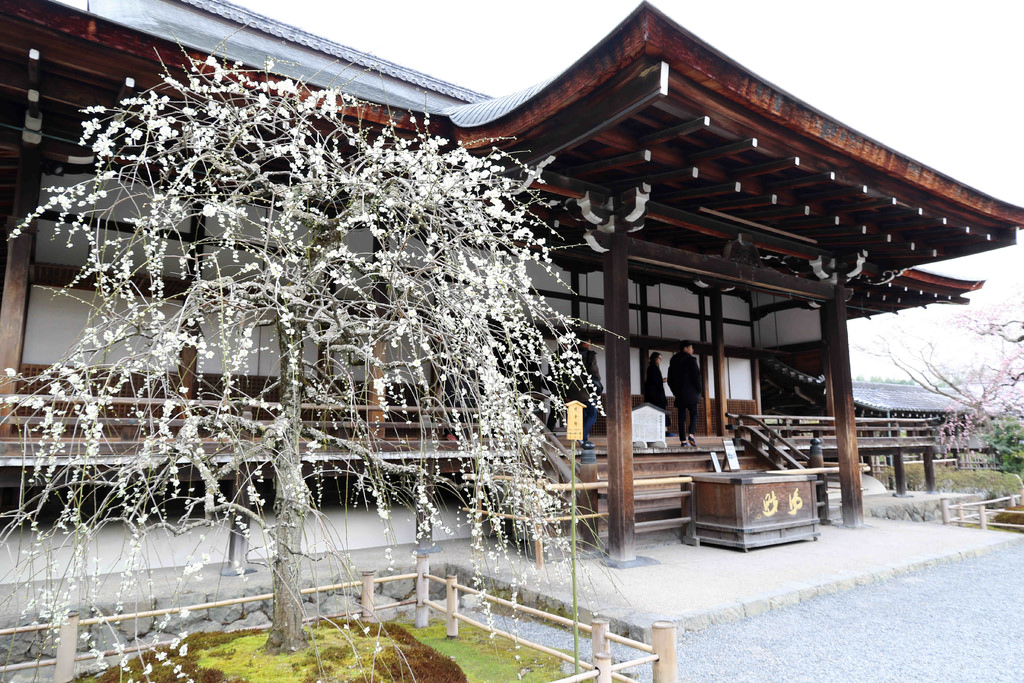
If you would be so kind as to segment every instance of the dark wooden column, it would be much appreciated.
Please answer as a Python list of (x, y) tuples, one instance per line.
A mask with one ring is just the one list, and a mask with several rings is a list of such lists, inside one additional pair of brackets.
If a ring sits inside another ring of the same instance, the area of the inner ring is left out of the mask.
[[(24, 335), (30, 289), (29, 274), (35, 235), (35, 224), (7, 243), (7, 260), (4, 275), (2, 300), (0, 304), (0, 377), (4, 369), (13, 368), (20, 372), (24, 345)], [(41, 180), (41, 154), (38, 146), (22, 145), (19, 156), (18, 174), (12, 216), (8, 218), (7, 233), (16, 228), (27, 215), (38, 206)], [(0, 381), (0, 393), (14, 392), (17, 387), (5, 379)], [(4, 424), (0, 429), (5, 434), (10, 434), (10, 425)]]
[(751, 361), (751, 375), (753, 394), (757, 414), (763, 414), (760, 385), (760, 362), (758, 358), (753, 358)]
[[(643, 393), (647, 367), (651, 350), (646, 338), (649, 334), (649, 322), (648, 285), (644, 282), (640, 282), (638, 290), (639, 326), (638, 333), (643, 340), (639, 343), (638, 353), (639, 377), (640, 381), (641, 393)], [(645, 401), (648, 398), (644, 396)]]
[(725, 351), (722, 294), (720, 290), (714, 290), (710, 296), (711, 308), (711, 333), (712, 359), (714, 370), (715, 396), (714, 409), (718, 426), (717, 435), (721, 436), (725, 435), (728, 390)]
[(825, 330), (827, 330), (829, 325), (828, 320), (828, 308), (824, 305), (820, 311), (820, 324), (822, 332), (821, 336), (822, 340), (822, 354), (821, 361), (823, 373), (825, 379), (826, 401), (826, 415), (835, 416), (835, 407), (833, 402), (834, 396), (834, 391), (832, 381), (832, 371), (828, 344)]
[(824, 338), (828, 353), (831, 399), (834, 410), (836, 437), (840, 475), (843, 525), (854, 528), (863, 526), (863, 502), (856, 432), (856, 422), (852, 391), (852, 382), (847, 325), (846, 295), (848, 291), (841, 282), (836, 286), (834, 298), (825, 304), (825, 320)]
[(634, 545), (634, 502), (629, 349), (630, 327), (629, 323), (628, 234), (617, 232), (610, 236), (610, 250), (604, 253), (604, 287), (606, 386), (606, 409), (608, 426), (609, 534), (608, 555), (611, 562), (619, 564), (636, 560)]

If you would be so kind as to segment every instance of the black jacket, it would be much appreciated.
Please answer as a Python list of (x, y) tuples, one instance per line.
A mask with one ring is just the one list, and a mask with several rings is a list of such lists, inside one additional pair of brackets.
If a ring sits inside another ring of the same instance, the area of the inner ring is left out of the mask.
[(690, 405), (699, 403), (703, 390), (700, 368), (695, 357), (683, 350), (673, 355), (670, 364), (668, 374), (668, 384), (676, 398), (676, 404), (681, 405)]
[(664, 387), (663, 377), (659, 368), (656, 364), (652, 363), (648, 365), (643, 391), (645, 401), (662, 408), (667, 408), (668, 405)]

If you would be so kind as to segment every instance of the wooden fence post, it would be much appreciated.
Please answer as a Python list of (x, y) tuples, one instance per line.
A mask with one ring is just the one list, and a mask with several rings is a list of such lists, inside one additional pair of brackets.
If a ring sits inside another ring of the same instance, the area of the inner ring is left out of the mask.
[(964, 525), (966, 520), (965, 519), (964, 503), (960, 503), (957, 507), (958, 515), (960, 526)]
[(942, 519), (942, 523), (947, 526), (950, 522), (950, 514), (949, 499), (943, 498), (940, 502)]
[(451, 639), (458, 638), (459, 624), (456, 616), (458, 609), (458, 592), (456, 587), (457, 579), (457, 575), (446, 575), (446, 636)]
[(429, 555), (420, 553), (417, 557), (416, 604), (414, 622), (415, 628), (426, 628), (429, 624), (430, 609), (425, 602), (429, 599), (429, 580), (426, 575), (429, 574)]
[(362, 571), (361, 617), (362, 620), (374, 620), (374, 584), (375, 570)]
[(653, 683), (678, 683), (678, 670), (676, 656), (676, 625), (668, 621), (657, 621), (652, 626), (652, 644), (654, 652), (659, 658), (653, 665)]
[(592, 652), (596, 653), (609, 651), (607, 636), (609, 625), (609, 620), (604, 618), (594, 618), (591, 622), (591, 628)]
[(987, 530), (988, 526), (987, 521), (987, 510), (984, 504), (978, 505), (979, 513), (979, 518), (980, 528), (983, 530)]
[(70, 683), (74, 680), (75, 659), (78, 637), (79, 614), (73, 611), (61, 626), (59, 632), (59, 642), (57, 647), (54, 677), (54, 683)]
[(599, 674), (596, 680), (599, 683), (612, 683), (612, 664), (611, 655), (607, 652), (598, 652), (593, 654), (594, 664)]

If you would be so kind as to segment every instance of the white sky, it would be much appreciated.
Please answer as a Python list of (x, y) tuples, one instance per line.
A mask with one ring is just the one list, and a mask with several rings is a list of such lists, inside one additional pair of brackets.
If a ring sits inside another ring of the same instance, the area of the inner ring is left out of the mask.
[[(1020, 131), (1024, 102), (1024, 59), (1020, 35), (1024, 4), (1013, 0), (861, 0), (852, 3), (839, 0), (658, 0), (654, 5), (691, 32), (762, 77), (836, 119), (898, 151), (996, 198), (1024, 206), (1024, 136)], [(637, 6), (638, 0), (406, 0), (329, 2), (324, 0), (237, 0), (237, 4), (382, 58), (496, 97), (537, 83), (565, 69), (614, 28)], [(1024, 246), (934, 266), (934, 270), (965, 279), (987, 279), (986, 291), (973, 299), (996, 299), (1024, 280)], [(865, 325), (858, 321), (850, 325), (851, 340), (857, 345), (887, 326), (886, 316), (877, 316)], [(855, 354), (853, 374), (893, 374), (860, 354)], [(944, 307), (929, 307), (918, 325), (942, 324)]]

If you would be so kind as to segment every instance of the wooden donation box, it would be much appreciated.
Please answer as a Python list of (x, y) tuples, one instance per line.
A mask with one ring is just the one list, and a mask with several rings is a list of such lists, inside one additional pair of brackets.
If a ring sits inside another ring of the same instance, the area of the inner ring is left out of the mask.
[(809, 474), (780, 475), (769, 472), (702, 473), (692, 475), (695, 512), (695, 533), (700, 542), (744, 549), (816, 538), (820, 535), (816, 493), (817, 476)]

